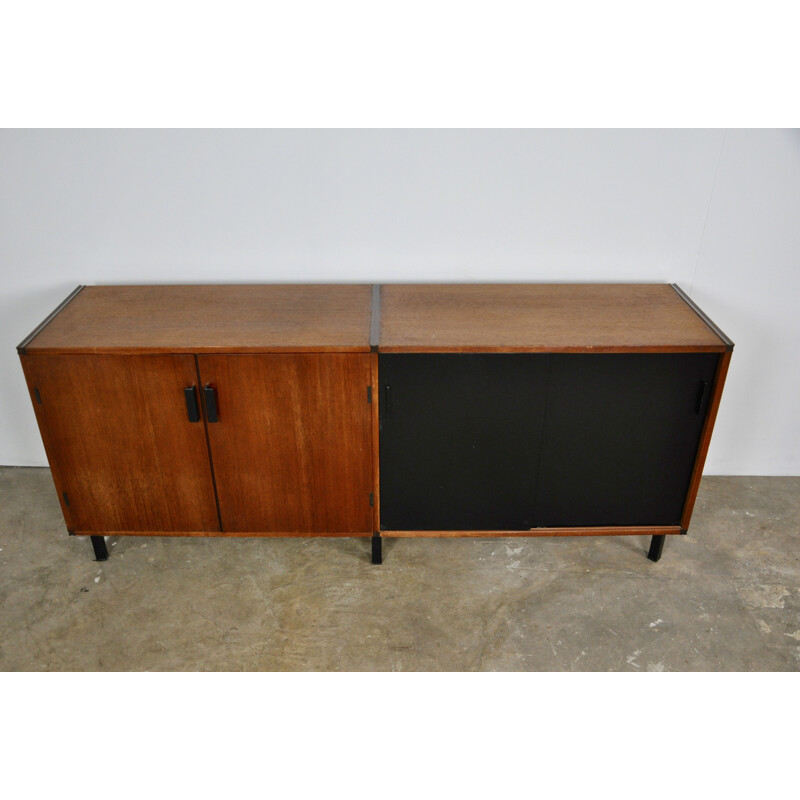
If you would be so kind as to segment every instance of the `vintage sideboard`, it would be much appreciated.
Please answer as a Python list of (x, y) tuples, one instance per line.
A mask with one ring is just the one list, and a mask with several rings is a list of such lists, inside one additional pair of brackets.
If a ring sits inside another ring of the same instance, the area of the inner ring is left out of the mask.
[(649, 558), (659, 560), (666, 535), (687, 532), (734, 344), (674, 284), (551, 284), (301, 285), (90, 286), (77, 288), (18, 348), (68, 532), (91, 537), (97, 559), (108, 558), (104, 536), (134, 535), (243, 536), (371, 536), (373, 564), (382, 562), (382, 537), (433, 536), (652, 535)]

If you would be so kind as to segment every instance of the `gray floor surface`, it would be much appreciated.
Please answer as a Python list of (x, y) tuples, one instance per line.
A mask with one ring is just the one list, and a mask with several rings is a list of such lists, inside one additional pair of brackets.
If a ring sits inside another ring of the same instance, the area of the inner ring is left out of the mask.
[(109, 538), (110, 560), (95, 563), (89, 539), (67, 535), (48, 469), (0, 467), (0, 670), (101, 670), (359, 670), (797, 671), (800, 665), (800, 477), (704, 477), (689, 535), (667, 539), (662, 560), (656, 564), (644, 558), (649, 540), (641, 537), (495, 539), (398, 539), (384, 544), (384, 565), (370, 566), (367, 539)]

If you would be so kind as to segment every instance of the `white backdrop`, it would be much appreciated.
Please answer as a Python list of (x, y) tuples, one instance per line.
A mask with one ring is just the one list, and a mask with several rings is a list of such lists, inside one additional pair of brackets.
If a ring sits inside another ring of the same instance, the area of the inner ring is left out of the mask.
[(709, 474), (800, 474), (800, 368), (796, 354), (800, 328), (800, 133), (789, 131), (707, 130), (583, 131), (26, 131), (0, 130), (0, 409), (0, 464), (42, 465), (46, 462), (14, 346), (78, 283), (510, 281), (623, 281), (679, 283), (737, 344), (706, 468)]

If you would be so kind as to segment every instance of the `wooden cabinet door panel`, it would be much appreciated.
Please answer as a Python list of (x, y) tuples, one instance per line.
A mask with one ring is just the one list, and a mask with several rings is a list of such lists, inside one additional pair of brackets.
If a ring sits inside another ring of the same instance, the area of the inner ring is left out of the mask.
[(188, 355), (22, 355), (22, 362), (37, 418), (69, 529), (76, 531), (216, 532), (219, 525), (203, 420), (193, 423), (188, 418), (184, 389), (198, 383), (194, 356)]
[(207, 424), (222, 525), (224, 532), (305, 533), (371, 533), (371, 429), (367, 390), (370, 383), (370, 359), (368, 354), (283, 354), (279, 355), (198, 355), (201, 384), (215, 387), (219, 421)]

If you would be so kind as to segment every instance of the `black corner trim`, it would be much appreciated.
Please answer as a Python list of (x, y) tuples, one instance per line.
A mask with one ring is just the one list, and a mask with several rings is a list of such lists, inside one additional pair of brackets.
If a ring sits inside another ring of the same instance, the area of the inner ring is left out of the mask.
[(682, 535), (686, 535), (688, 532), (688, 530), (683, 528), (680, 529), (680, 534)]
[(381, 290), (381, 284), (372, 284), (371, 307), (370, 340), (370, 350), (375, 353), (378, 349), (380, 333), (380, 310), (381, 300), (380, 296)]
[(732, 351), (734, 347), (734, 343), (730, 339), (689, 297), (677, 284), (669, 284), (673, 289), (701, 319), (724, 343), (727, 351)]
[(25, 337), (17, 347), (17, 352), (21, 355), (26, 353), (26, 349), (29, 344), (74, 298), (78, 294), (85, 288), (85, 285), (79, 285), (26, 337)]

